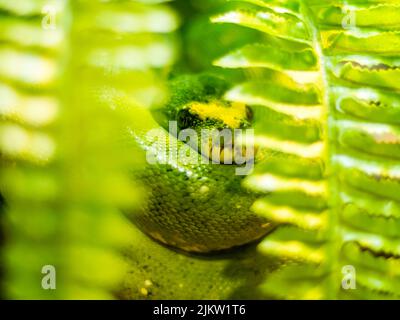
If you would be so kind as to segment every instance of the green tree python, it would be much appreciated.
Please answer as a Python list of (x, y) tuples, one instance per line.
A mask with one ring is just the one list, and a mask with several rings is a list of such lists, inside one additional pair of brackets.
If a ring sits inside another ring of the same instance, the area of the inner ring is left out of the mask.
[[(171, 96), (166, 106), (152, 113), (144, 111), (139, 117), (141, 122), (151, 124), (131, 132), (135, 140), (145, 153), (152, 152), (157, 160), (135, 173), (135, 178), (145, 186), (144, 207), (127, 215), (146, 234), (156, 241), (155, 243), (144, 235), (139, 235), (150, 246), (142, 256), (135, 250), (129, 253), (134, 262), (133, 280), (128, 274), (128, 284), (134, 285), (134, 280), (143, 286), (136, 291), (131, 288), (124, 291), (127, 298), (167, 298), (172, 297), (189, 298), (220, 298), (234, 296), (240, 285), (248, 285), (250, 275), (250, 283), (260, 281), (264, 268), (256, 265), (259, 260), (266, 260), (255, 253), (254, 242), (272, 230), (272, 224), (266, 219), (258, 216), (249, 210), (257, 195), (242, 188), (243, 175), (238, 175), (235, 170), (239, 166), (233, 160), (231, 164), (223, 164), (223, 154), (220, 163), (214, 163), (209, 159), (203, 163), (205, 156), (200, 149), (185, 143), (169, 132), (168, 122), (177, 121), (178, 131), (191, 128), (200, 133), (202, 129), (244, 129), (251, 126), (252, 114), (251, 109), (243, 104), (233, 105), (223, 100), (223, 95), (229, 85), (225, 81), (214, 76), (202, 75), (198, 76), (181, 76), (171, 81)], [(234, 142), (222, 139), (218, 152), (234, 150)], [(240, 274), (237, 279), (222, 280), (224, 269), (233, 268), (230, 272), (233, 278)], [(184, 162), (178, 155), (185, 152), (196, 161)], [(204, 143), (212, 149), (212, 141), (208, 140)], [(158, 271), (161, 266), (172, 271)], [(156, 137), (149, 135), (152, 129)], [(145, 277), (137, 279), (137, 273)], [(243, 291), (240, 295), (245, 296), (247, 291)], [(174, 159), (171, 154), (178, 154)], [(239, 263), (233, 266), (236, 259)]]
[[(257, 216), (249, 210), (256, 197), (241, 187), (242, 177), (235, 172), (236, 163), (224, 164), (224, 156), (220, 157), (221, 163), (205, 162), (200, 148), (192, 149), (171, 132), (165, 132), (170, 129), (166, 124), (166, 128), (156, 131), (157, 137), (154, 145), (149, 137), (137, 136), (138, 141), (149, 153), (152, 146), (157, 160), (154, 164), (149, 164), (139, 178), (147, 188), (146, 205), (142, 212), (133, 216), (133, 220), (147, 233), (163, 243), (191, 252), (207, 252), (227, 249), (253, 241), (264, 235), (271, 227), (267, 220)], [(221, 130), (225, 128), (230, 130), (243, 128), (250, 123), (250, 111), (243, 105), (222, 104), (222, 96), (225, 83), (217, 78), (209, 76), (182, 76), (172, 84), (171, 97), (164, 110), (166, 122), (177, 121), (177, 131), (191, 128), (199, 133), (205, 128)], [(211, 157), (214, 150), (219, 153), (235, 151), (234, 143), (221, 136), (221, 147), (214, 145), (209, 155)], [(214, 142), (206, 136), (205, 146)], [(183, 152), (188, 152), (189, 159), (181, 157)], [(194, 157), (195, 161), (191, 161), (190, 157)]]

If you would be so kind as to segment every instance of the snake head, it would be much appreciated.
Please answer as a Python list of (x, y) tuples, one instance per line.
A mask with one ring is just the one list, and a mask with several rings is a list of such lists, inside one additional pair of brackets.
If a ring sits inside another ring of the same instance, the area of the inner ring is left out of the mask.
[(252, 144), (250, 149), (249, 142), (243, 143), (238, 143), (244, 139), (239, 139), (238, 135), (243, 133), (245, 129), (249, 129), (252, 125), (253, 115), (252, 109), (245, 104), (236, 102), (229, 102), (224, 99), (224, 94), (229, 87), (229, 83), (221, 78), (210, 75), (188, 75), (177, 78), (171, 82), (171, 98), (165, 109), (165, 113), (169, 121), (177, 121), (178, 131), (190, 129), (195, 131), (198, 138), (193, 140), (184, 141), (194, 149), (214, 162), (226, 164), (242, 164), (247, 161), (253, 160), (255, 155), (255, 149)]

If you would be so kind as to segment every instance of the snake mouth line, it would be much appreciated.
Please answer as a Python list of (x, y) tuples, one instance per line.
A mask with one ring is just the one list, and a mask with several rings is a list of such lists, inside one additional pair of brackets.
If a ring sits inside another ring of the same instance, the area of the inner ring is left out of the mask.
[[(231, 165), (240, 165), (254, 161), (257, 152), (257, 148), (254, 144), (254, 134), (250, 127), (253, 116), (251, 108), (242, 103), (234, 103), (218, 100), (213, 100), (205, 103), (197, 102), (192, 102), (183, 107), (178, 114), (178, 127), (182, 130), (194, 130), (201, 138), (190, 139), (184, 142), (208, 159), (215, 163)], [(184, 134), (184, 136), (190, 136), (190, 134)]]
[(228, 144), (225, 140), (222, 145), (218, 143), (214, 144), (213, 140), (209, 139), (209, 140), (203, 143), (200, 148), (197, 149), (199, 153), (206, 157), (215, 163), (218, 163), (230, 165), (230, 164), (239, 165), (250, 162), (253, 162), (256, 156), (257, 148), (251, 143), (245, 144), (237, 143), (235, 144), (232, 140), (228, 141)]

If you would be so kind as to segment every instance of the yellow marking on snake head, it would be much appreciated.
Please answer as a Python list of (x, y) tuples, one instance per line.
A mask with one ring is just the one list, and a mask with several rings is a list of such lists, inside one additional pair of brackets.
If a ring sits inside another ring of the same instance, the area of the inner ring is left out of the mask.
[(208, 103), (196, 102), (192, 102), (189, 106), (190, 111), (198, 115), (201, 120), (210, 119), (216, 119), (221, 121), (225, 124), (231, 128), (239, 128), (243, 120), (247, 119), (246, 108), (246, 104), (234, 102), (229, 104), (223, 103), (219, 101), (213, 101)]

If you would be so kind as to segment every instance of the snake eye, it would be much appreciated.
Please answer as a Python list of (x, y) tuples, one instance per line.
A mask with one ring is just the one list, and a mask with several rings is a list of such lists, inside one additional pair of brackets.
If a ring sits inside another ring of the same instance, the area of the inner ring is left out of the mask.
[(251, 122), (252, 120), (253, 122), (254, 117), (254, 113), (251, 107), (247, 106), (246, 107), (246, 114), (247, 120)]
[(197, 114), (193, 114), (189, 109), (185, 108), (179, 110), (177, 116), (178, 129), (194, 128), (199, 125), (202, 121), (201, 120)]

